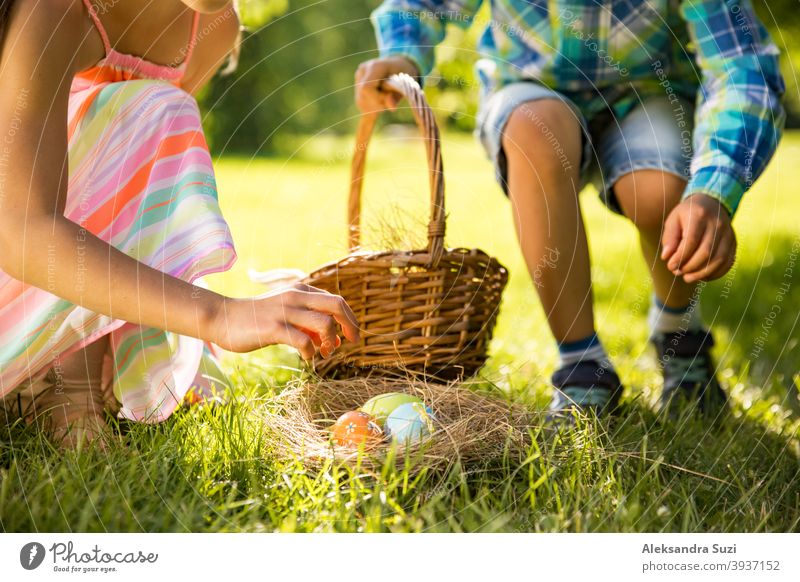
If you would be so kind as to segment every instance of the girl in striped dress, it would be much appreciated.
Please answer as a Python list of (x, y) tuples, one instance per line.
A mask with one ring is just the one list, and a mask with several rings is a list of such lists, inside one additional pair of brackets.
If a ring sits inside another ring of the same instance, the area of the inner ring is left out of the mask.
[(225, 384), (213, 355), (212, 344), (239, 353), (278, 343), (293, 345), (308, 360), (317, 350), (326, 357), (339, 345), (339, 332), (354, 342), (359, 334), (353, 314), (341, 298), (307, 287), (297, 287), (250, 299), (232, 299), (205, 289), (201, 276), (230, 268), (236, 257), (230, 233), (219, 208), (213, 170), (193, 94), (209, 79), (234, 48), (239, 28), (235, 7), (227, 0), (128, 0), (119, 3), (96, 0), (3, 0), (0, 10), (0, 390), (6, 422), (37, 421), (59, 442), (71, 447), (102, 434), (108, 411), (134, 421), (159, 422), (170, 416), (190, 390)]

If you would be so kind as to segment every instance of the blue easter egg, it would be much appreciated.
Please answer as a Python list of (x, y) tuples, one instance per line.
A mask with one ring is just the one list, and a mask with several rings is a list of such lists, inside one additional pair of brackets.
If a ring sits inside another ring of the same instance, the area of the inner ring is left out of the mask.
[(404, 444), (411, 444), (421, 440), (432, 433), (434, 429), (433, 423), (435, 419), (430, 408), (416, 402), (401, 404), (390, 413), (385, 424), (385, 430), (393, 441)]

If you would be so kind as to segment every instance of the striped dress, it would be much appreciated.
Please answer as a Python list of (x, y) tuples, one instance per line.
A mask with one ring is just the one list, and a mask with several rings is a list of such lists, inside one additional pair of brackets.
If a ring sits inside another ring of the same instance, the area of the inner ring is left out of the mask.
[[(198, 283), (202, 275), (229, 269), (236, 257), (228, 226), (220, 211), (211, 159), (201, 126), (201, 120), (196, 101), (179, 84), (195, 43), (198, 19), (196, 14), (182, 67), (163, 67), (114, 51), (89, 0), (84, 0), (106, 46), (106, 56), (97, 66), (74, 77), (71, 89), (68, 122), (69, 178), (65, 216), (136, 260), (182, 280)], [(143, 422), (160, 422), (169, 416), (193, 388), (202, 393), (225, 382), (211, 347), (200, 340), (107, 317), (71, 303), (41, 289), (23, 283), (0, 271), (0, 395), (6, 396), (22, 384), (40, 378), (63, 357), (108, 334), (110, 347), (103, 373), (105, 394), (122, 417)]]

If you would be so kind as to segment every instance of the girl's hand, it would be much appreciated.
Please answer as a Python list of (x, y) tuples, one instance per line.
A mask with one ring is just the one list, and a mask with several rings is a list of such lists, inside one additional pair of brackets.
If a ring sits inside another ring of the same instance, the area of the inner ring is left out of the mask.
[(381, 90), (381, 82), (394, 74), (401, 73), (406, 73), (412, 76), (418, 76), (419, 72), (416, 67), (409, 59), (399, 56), (394, 57), (380, 58), (367, 61), (361, 64), (358, 68), (355, 75), (355, 98), (358, 108), (365, 113), (380, 111), (385, 109), (394, 110), (402, 97), (396, 92)]
[(211, 341), (226, 350), (237, 352), (246, 352), (276, 344), (287, 344), (297, 349), (305, 360), (311, 360), (318, 348), (322, 357), (329, 357), (341, 342), (338, 333), (340, 327), (345, 337), (352, 342), (359, 342), (358, 323), (353, 313), (343, 298), (306, 285), (296, 285), (290, 288), (274, 291), (258, 297), (243, 299), (226, 298), (216, 316)]
[(690, 283), (702, 280), (712, 280), (724, 276), (734, 263), (737, 245), (729, 214), (719, 201), (707, 195), (695, 194), (683, 200), (668, 216), (664, 226), (661, 257), (676, 277), (683, 277), (685, 282)]

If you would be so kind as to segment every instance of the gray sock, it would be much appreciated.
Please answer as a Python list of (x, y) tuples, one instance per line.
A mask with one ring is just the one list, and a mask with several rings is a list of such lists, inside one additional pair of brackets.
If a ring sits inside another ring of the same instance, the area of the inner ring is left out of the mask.
[(651, 338), (661, 334), (692, 331), (700, 330), (704, 328), (700, 307), (699, 298), (695, 297), (684, 308), (673, 308), (665, 306), (654, 294), (648, 314), (648, 322), (651, 334)]
[(595, 361), (605, 368), (609, 369), (613, 368), (603, 345), (595, 333), (579, 341), (559, 345), (559, 367), (571, 366), (583, 361)]

